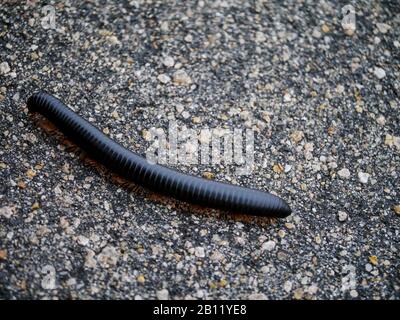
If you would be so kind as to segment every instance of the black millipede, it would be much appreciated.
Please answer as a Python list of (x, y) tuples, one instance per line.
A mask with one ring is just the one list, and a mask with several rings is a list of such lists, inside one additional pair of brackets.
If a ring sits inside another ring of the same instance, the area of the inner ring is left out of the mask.
[(110, 138), (90, 123), (81, 117), (52, 95), (39, 91), (28, 98), (27, 105), (30, 112), (37, 112), (49, 120), (65, 135), (93, 159), (122, 177), (155, 192), (189, 203), (234, 213), (268, 217), (285, 217), (291, 214), (291, 209), (285, 201), (270, 193), (248, 188), (189, 175), (162, 165), (152, 163), (143, 157), (129, 150)]

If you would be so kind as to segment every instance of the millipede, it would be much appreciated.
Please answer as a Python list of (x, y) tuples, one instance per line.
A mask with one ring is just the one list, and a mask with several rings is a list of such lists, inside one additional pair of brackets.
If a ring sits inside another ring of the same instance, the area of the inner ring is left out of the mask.
[(30, 112), (40, 114), (50, 121), (69, 139), (96, 161), (123, 178), (157, 193), (177, 199), (188, 203), (221, 210), (232, 213), (265, 217), (271, 217), (284, 218), (291, 214), (290, 206), (281, 198), (268, 192), (203, 178), (183, 173), (168, 167), (150, 162), (138, 154), (127, 149), (106, 135), (89, 122), (80, 116), (54, 96), (44, 92), (37, 92), (28, 98), (27, 105)]

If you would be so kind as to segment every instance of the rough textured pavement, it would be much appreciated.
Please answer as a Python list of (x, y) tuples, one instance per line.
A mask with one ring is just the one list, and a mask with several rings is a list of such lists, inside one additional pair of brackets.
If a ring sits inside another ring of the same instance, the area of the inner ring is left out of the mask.
[[(314, 299), (346, 298), (399, 299), (400, 166), (399, 87), (400, 10), (396, 1), (353, 1), (356, 13), (356, 31), (343, 29), (341, 8), (348, 2), (324, 1), (54, 1), (46, 2), (1, 0), (0, 12), (0, 298), (133, 298), (137, 299), (276, 298)], [(215, 179), (276, 192), (290, 203), (293, 213), (290, 217), (270, 223), (261, 219), (233, 218), (214, 210), (202, 211), (168, 199), (160, 200), (154, 195), (141, 189), (130, 192), (96, 169), (80, 160), (79, 152), (67, 150), (60, 140), (50, 135), (34, 122), (27, 112), (25, 99), (39, 88), (53, 93), (125, 146), (144, 154), (149, 144), (143, 133), (153, 126), (167, 128), (170, 119), (194, 129), (208, 127), (253, 128), (256, 132), (255, 169), (250, 176), (236, 176), (229, 167), (204, 165), (180, 166), (180, 170), (198, 175), (211, 171)], [(55, 29), (47, 28), (51, 22), (43, 8), (46, 3), (52, 5), (55, 13)]]

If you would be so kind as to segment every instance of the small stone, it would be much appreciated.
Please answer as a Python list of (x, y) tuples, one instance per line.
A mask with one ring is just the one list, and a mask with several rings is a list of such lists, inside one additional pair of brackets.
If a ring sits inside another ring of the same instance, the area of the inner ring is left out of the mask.
[(34, 60), (38, 60), (39, 59), (39, 55), (35, 52), (32, 52), (31, 55), (31, 59)]
[(57, 195), (61, 195), (62, 193), (62, 191), (59, 185), (57, 185), (54, 189), (54, 193)]
[(193, 36), (190, 34), (189, 34), (185, 36), (184, 40), (189, 43), (193, 41)]
[(268, 266), (263, 266), (263, 268), (262, 266), (260, 270), (261, 272), (266, 274), (270, 272), (270, 267)]
[(77, 243), (83, 246), (87, 246), (89, 243), (89, 239), (86, 237), (82, 235), (79, 235), (77, 238)]
[(266, 123), (270, 123), (271, 119), (270, 115), (269, 113), (264, 111), (265, 112), (261, 112), (261, 116), (262, 118)]
[(114, 35), (109, 36), (107, 38), (107, 42), (111, 44), (111, 45), (115, 45), (120, 43), (119, 39)]
[(184, 106), (181, 104), (179, 104), (175, 106), (175, 108), (178, 113), (182, 113), (184, 110)]
[(380, 32), (384, 34), (386, 34), (391, 28), (391, 26), (387, 24), (383, 23), (377, 23), (376, 25), (379, 31)]
[(56, 288), (56, 275), (55, 268), (51, 265), (45, 265), (47, 266), (43, 267), (42, 271), (45, 275), (42, 280), (41, 283), (42, 288), (46, 290), (52, 290)]
[(266, 300), (268, 299), (266, 295), (262, 293), (252, 293), (254, 294), (250, 294), (248, 297), (249, 300)]
[(321, 38), (322, 34), (321, 33), (316, 27), (313, 31), (312, 36), (315, 38)]
[(325, 24), (323, 24), (321, 28), (324, 33), (328, 33), (330, 30), (329, 26)]
[(7, 250), (3, 249), (5, 250), (0, 250), (0, 260), (6, 260), (7, 258)]
[(292, 285), (293, 285), (291, 281), (285, 281), (284, 286), (285, 287), (283, 287), (286, 292), (289, 293), (292, 289)]
[(364, 184), (367, 184), (370, 176), (370, 174), (366, 173), (360, 171), (359, 173), (358, 171), (358, 177), (360, 182)]
[(301, 131), (297, 130), (293, 132), (290, 137), (293, 142), (298, 143), (304, 138), (304, 133)]
[(112, 267), (116, 265), (118, 261), (119, 257), (119, 253), (116, 248), (110, 245), (104, 248), (99, 255), (97, 259), (99, 263), (105, 267)]
[(173, 83), (176, 85), (183, 85), (181, 86), (189, 85), (193, 82), (192, 81), (191, 79), (186, 72), (187, 71), (181, 70), (177, 70), (173, 75)]
[(115, 109), (111, 114), (112, 117), (117, 120), (120, 119), (120, 118), (118, 113)]
[(192, 121), (194, 124), (198, 124), (201, 123), (201, 118), (199, 117), (194, 117), (193, 116)]
[(107, 128), (103, 128), (103, 133), (106, 134), (110, 134), (110, 129)]
[(285, 93), (283, 97), (284, 102), (290, 102), (292, 99), (291, 94), (289, 93)]
[(97, 264), (97, 262), (94, 258), (95, 255), (94, 251), (90, 250), (87, 250), (87, 253), (85, 259), (85, 267), (90, 268), (95, 268)]
[(194, 253), (196, 257), (203, 258), (205, 257), (205, 251), (203, 247), (196, 247)]
[(376, 120), (378, 124), (382, 125), (382, 126), (386, 124), (386, 120), (384, 116), (382, 115), (380, 115)]
[(28, 170), (27, 170), (26, 174), (28, 178), (32, 179), (35, 175), (36, 177), (36, 172), (34, 170), (30, 169)]
[(31, 207), (32, 210), (36, 210), (40, 208), (40, 204), (37, 202), (33, 203), (33, 205)]
[(301, 300), (303, 298), (304, 292), (302, 288), (299, 288), (295, 290), (294, 293), (294, 299), (299, 300)]
[(351, 175), (349, 170), (346, 168), (344, 168), (342, 169), (337, 172), (340, 177), (344, 179), (348, 179), (350, 176)]
[(60, 227), (64, 229), (67, 229), (69, 227), (69, 223), (66, 217), (62, 216), (64, 217), (60, 217), (59, 222)]
[(355, 28), (344, 28), (344, 33), (348, 36), (353, 36), (355, 32)]
[(164, 58), (163, 62), (164, 66), (169, 67), (173, 67), (175, 63), (174, 59), (172, 57), (168, 56)]
[(378, 260), (377, 256), (373, 255), (369, 257), (369, 260), (372, 264), (376, 266), (377, 264), (378, 266)]
[(17, 182), (17, 186), (21, 189), (25, 189), (26, 187), (26, 183), (23, 181), (21, 180)]
[(295, 227), (296, 226), (292, 223), (290, 222), (286, 222), (288, 223), (285, 223), (286, 228), (290, 230), (294, 229)]
[(263, 32), (257, 31), (255, 35), (255, 40), (257, 43), (261, 43), (267, 40), (266, 39), (266, 38)]
[(171, 80), (171, 79), (168, 75), (164, 74), (160, 74), (160, 76), (159, 74), (157, 78), (161, 83), (165, 84), (169, 83)]
[(400, 205), (395, 205), (393, 208), (394, 212), (398, 215), (400, 215)]
[(214, 261), (220, 261), (225, 257), (218, 251), (214, 251), (210, 257), (211, 260)]
[(379, 79), (383, 79), (386, 75), (386, 73), (384, 69), (377, 67), (375, 67), (374, 70), (374, 75)]
[(8, 219), (12, 217), (11, 216), (15, 214), (15, 207), (6, 206), (1, 208), (0, 209), (0, 216), (2, 216)]
[(75, 286), (77, 282), (75, 278), (71, 278), (67, 280), (66, 283), (67, 285), (71, 287), (71, 286)]
[(10, 72), (11, 70), (8, 63), (7, 62), (3, 62), (1, 63), (0, 64), (0, 74), (4, 74), (4, 75)]
[(203, 177), (210, 180), (214, 179), (215, 175), (214, 173), (206, 171), (206, 172), (203, 173)]
[(139, 275), (137, 278), (137, 281), (142, 284), (145, 282), (145, 277), (143, 275)]
[(350, 296), (353, 298), (357, 298), (358, 296), (358, 292), (356, 290), (352, 289), (350, 292)]
[(163, 21), (160, 25), (160, 27), (161, 31), (165, 32), (169, 31), (169, 25), (168, 21)]
[(368, 262), (365, 266), (365, 270), (368, 272), (371, 272), (373, 268), (371, 264), (369, 263)]
[(345, 90), (345, 87), (342, 85), (337, 85), (336, 90), (336, 91), (338, 94), (342, 94)]
[(273, 167), (273, 171), (278, 174), (282, 173), (284, 171), (284, 167), (280, 164), (274, 164)]
[(274, 250), (274, 249), (276, 245), (276, 243), (272, 240), (270, 240), (262, 244), (261, 250), (264, 251), (270, 251)]
[(146, 141), (150, 141), (152, 137), (151, 132), (148, 130), (144, 129), (143, 131), (142, 129), (142, 136)]
[(338, 219), (341, 223), (342, 222), (346, 221), (348, 217), (347, 213), (343, 211), (339, 211), (338, 214)]
[(167, 289), (164, 289), (160, 290), (156, 292), (156, 296), (158, 300), (169, 300), (169, 293)]
[(185, 110), (185, 111), (182, 112), (182, 116), (185, 120), (186, 119), (190, 118), (190, 113), (189, 112)]
[(386, 134), (385, 137), (385, 142), (384, 140), (385, 145), (391, 146), (395, 146), (396, 148), (400, 150), (400, 137), (389, 135), (391, 134)]

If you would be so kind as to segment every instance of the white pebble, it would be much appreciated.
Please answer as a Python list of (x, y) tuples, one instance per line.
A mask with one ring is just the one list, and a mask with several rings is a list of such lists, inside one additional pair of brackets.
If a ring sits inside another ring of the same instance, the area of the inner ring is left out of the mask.
[(196, 257), (204, 258), (205, 256), (205, 251), (203, 247), (197, 247), (195, 248), (195, 252), (194, 252)]
[(350, 171), (346, 168), (344, 168), (338, 171), (338, 175), (342, 178), (347, 179), (350, 177)]
[(175, 107), (176, 111), (179, 113), (183, 112), (184, 110), (184, 106), (181, 104), (177, 104)]
[(388, 32), (391, 28), (391, 26), (387, 24), (383, 23), (377, 23), (377, 27), (379, 31), (380, 32), (384, 34)]
[(284, 289), (288, 294), (292, 289), (292, 282), (290, 281), (286, 281), (284, 284)]
[(160, 82), (164, 84), (168, 83), (172, 80), (171, 79), (168, 75), (164, 74), (161, 74), (157, 77)]
[(99, 263), (105, 267), (114, 267), (117, 263), (119, 258), (119, 254), (118, 250), (114, 247), (109, 245), (105, 247), (99, 255), (97, 259)]
[(9, 64), (7, 62), (4, 62), (0, 63), (0, 74), (6, 74), (10, 72), (11, 70)]
[(175, 85), (188, 85), (192, 83), (192, 81), (188, 74), (183, 70), (177, 70), (173, 75), (173, 81)]
[(43, 267), (42, 271), (45, 275), (42, 279), (41, 284), (42, 288), (46, 290), (51, 290), (56, 288), (56, 273), (55, 268), (51, 265), (47, 265)]
[(370, 176), (370, 174), (366, 173), (360, 171), (359, 173), (358, 171), (358, 177), (360, 182), (364, 184), (367, 184)]
[(158, 291), (157, 290), (156, 295), (158, 300), (169, 300), (169, 293), (167, 289), (163, 289)]
[(291, 165), (286, 164), (284, 168), (285, 173), (286, 173), (290, 171), (292, 167)]
[(79, 235), (77, 238), (77, 243), (83, 246), (87, 246), (89, 243), (89, 239), (86, 237), (82, 235)]
[(266, 39), (266, 38), (263, 32), (257, 31), (259, 32), (256, 32), (255, 36), (255, 40), (257, 43), (261, 43), (267, 40)]
[(316, 38), (321, 38), (322, 35), (320, 31), (316, 28), (313, 30), (312, 36)]
[(284, 97), (284, 101), (286, 102), (290, 102), (291, 100), (291, 95), (289, 93), (285, 93), (283, 99)]
[(261, 250), (264, 251), (271, 251), (275, 248), (276, 244), (274, 241), (270, 240), (262, 244)]
[(348, 217), (347, 213), (343, 211), (339, 211), (338, 214), (338, 219), (341, 223), (342, 222), (346, 221)]
[(164, 66), (169, 67), (173, 67), (175, 63), (174, 59), (172, 57), (168, 56), (164, 58), (163, 62)]
[(190, 113), (185, 110), (185, 111), (182, 112), (182, 116), (184, 119), (188, 119), (190, 117)]
[(376, 120), (378, 124), (383, 125), (387, 124), (386, 123), (386, 120), (384, 116), (382, 115), (380, 115)]
[(185, 36), (184, 40), (187, 42), (192, 42), (193, 40), (193, 38), (191, 34), (189, 34)]
[(353, 290), (350, 291), (350, 296), (353, 298), (357, 298), (358, 296), (358, 292), (357, 291), (353, 289)]
[(15, 208), (13, 207), (6, 206), (1, 208), (0, 209), (0, 216), (2, 216), (8, 219), (11, 218), (12, 214), (13, 216), (15, 212)]
[(336, 92), (339, 94), (341, 94), (345, 91), (345, 87), (342, 85), (338, 85), (336, 88)]
[(248, 297), (249, 300), (267, 300), (267, 296), (265, 294), (261, 293), (252, 293), (254, 294), (250, 294)]
[(386, 75), (386, 73), (384, 69), (377, 67), (374, 68), (374, 73), (377, 78), (379, 79), (383, 79)]

